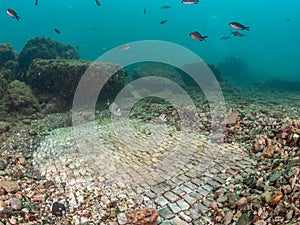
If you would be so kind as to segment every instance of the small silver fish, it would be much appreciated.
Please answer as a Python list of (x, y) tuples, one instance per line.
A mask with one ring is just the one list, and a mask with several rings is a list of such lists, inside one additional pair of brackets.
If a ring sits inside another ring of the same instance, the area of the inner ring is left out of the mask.
[(113, 115), (117, 116), (121, 116), (122, 114), (121, 109), (117, 104), (113, 102), (111, 105), (110, 103), (109, 110)]

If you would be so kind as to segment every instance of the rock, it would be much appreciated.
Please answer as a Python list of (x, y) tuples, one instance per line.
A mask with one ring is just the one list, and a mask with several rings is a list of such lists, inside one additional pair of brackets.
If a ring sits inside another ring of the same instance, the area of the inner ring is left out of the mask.
[(23, 205), (22, 200), (19, 198), (13, 198), (11, 199), (10, 200), (10, 206), (12, 210), (18, 211), (22, 209)]
[(10, 127), (10, 124), (2, 121), (0, 121), (0, 134), (5, 132), (9, 131)]
[(243, 198), (240, 198), (236, 204), (239, 208), (240, 207), (246, 204), (247, 204), (247, 198), (245, 197), (241, 197)]
[(263, 220), (259, 220), (255, 222), (254, 225), (267, 225), (267, 223)]
[(266, 138), (264, 136), (260, 135), (258, 135), (254, 140), (252, 148), (252, 151), (255, 153), (257, 153), (263, 150), (267, 145)]
[(17, 182), (13, 181), (0, 181), (0, 187), (4, 189), (7, 193), (14, 193), (20, 190), (20, 188)]
[(275, 149), (273, 145), (269, 145), (264, 149), (263, 154), (263, 156), (266, 158), (271, 158), (273, 156), (274, 152)]
[(238, 116), (239, 116), (239, 113), (236, 111), (231, 111), (233, 112), (229, 112), (226, 116), (223, 123), (226, 125), (232, 125), (236, 124)]
[(271, 193), (268, 192), (264, 194), (266, 202), (270, 205), (274, 205), (278, 203), (282, 198), (283, 197), (283, 193), (280, 191), (274, 191)]
[(7, 61), (12, 60), (16, 60), (17, 58), (17, 54), (13, 49), (13, 48), (10, 44), (6, 43), (4, 44), (0, 44), (0, 67), (3, 67)]
[(117, 213), (118, 223), (121, 225), (129, 224), (128, 223), (128, 219), (127, 221), (126, 214), (124, 213), (119, 213), (118, 215)]
[(154, 209), (151, 209), (147, 208), (149, 209), (145, 209), (129, 211), (126, 214), (127, 218), (131, 225), (157, 225), (158, 213), (159, 215), (158, 210)]
[[(5, 169), (7, 165), (7, 161), (3, 159), (0, 159), (0, 172), (1, 170), (5, 170)], [(1, 132), (0, 131), (0, 133), (1, 133)]]
[(218, 209), (219, 207), (218, 203), (216, 202), (211, 202), (209, 206), (210, 208), (214, 209)]
[(36, 37), (31, 39), (25, 44), (25, 45), (21, 51), (18, 58), (20, 68), (25, 74), (27, 69), (31, 63), (34, 59), (53, 59), (57, 58), (70, 59), (78, 59), (81, 57), (80, 56), (71, 45), (66, 45), (50, 39), (48, 38), (40, 37)]
[(44, 188), (48, 188), (47, 189), (56, 184), (51, 180), (48, 180), (43, 184)]
[(175, 68), (173, 66), (166, 64), (158, 62), (150, 62), (136, 68), (133, 72), (132, 78), (133, 80), (150, 76), (155, 76), (162, 77), (168, 79), (165, 84), (164, 82), (163, 82), (159, 84), (156, 82), (151, 84), (151, 79), (149, 80), (151, 87), (153, 87), (155, 92), (156, 89), (161, 91), (164, 90), (163, 86), (169, 86), (168, 82), (172, 81), (177, 83), (176, 84), (182, 87), (185, 87), (185, 83), (184, 83), (182, 74)]
[[(110, 99), (120, 91), (125, 84), (125, 80), (126, 72), (119, 66), (111, 63), (97, 62), (93, 63), (90, 61), (61, 59), (37, 59), (30, 65), (27, 77), (27, 81), (39, 96), (50, 96), (45, 99), (41, 99), (41, 101), (48, 105), (50, 101), (58, 105), (62, 105), (61, 108), (65, 107), (72, 104), (74, 95), (79, 82), (84, 74), (89, 74), (89, 79), (93, 82), (85, 82), (90, 93), (97, 93), (101, 91), (99, 96), (100, 100), (105, 101), (109, 98)], [(107, 83), (105, 79), (109, 76), (111, 76)]]
[(274, 215), (278, 216), (279, 215), (283, 212), (285, 211), (285, 209), (281, 203), (277, 204), (277, 205), (274, 210), (273, 213), (274, 211)]
[(237, 225), (249, 225), (249, 223), (250, 225), (249, 218), (246, 214), (242, 214), (239, 218), (236, 224)]
[(276, 181), (279, 177), (281, 177), (282, 174), (279, 172), (274, 174), (269, 178), (270, 183), (271, 182), (272, 182)]
[(5, 96), (3, 101), (7, 111), (25, 115), (31, 115), (36, 112), (40, 111), (40, 107), (39, 102), (35, 95), (33, 93), (30, 87), (23, 82), (16, 80), (15, 80), (8, 85), (7, 92)]
[(45, 195), (41, 194), (37, 194), (37, 195), (32, 196), (31, 200), (32, 198), (32, 201), (37, 202), (45, 202), (46, 198)]
[(54, 202), (51, 208), (51, 210), (52, 214), (58, 216), (62, 216), (66, 210), (65, 205), (63, 203), (55, 202)]
[(255, 177), (251, 176), (252, 177), (248, 177), (243, 180), (243, 183), (249, 187), (251, 188), (255, 188), (256, 186), (256, 184), (257, 182)]
[(17, 224), (17, 219), (13, 217), (12, 216), (9, 220), (10, 224), (15, 225)]
[(285, 218), (288, 220), (291, 220), (293, 217), (293, 210), (289, 210), (286, 214)]
[(233, 216), (233, 214), (230, 210), (229, 213), (228, 211), (226, 215), (225, 215), (223, 224), (226, 225), (232, 224), (231, 223)]
[(229, 193), (227, 194), (228, 198), (228, 202), (231, 207), (235, 206), (238, 201), (240, 198), (238, 194), (234, 193)]

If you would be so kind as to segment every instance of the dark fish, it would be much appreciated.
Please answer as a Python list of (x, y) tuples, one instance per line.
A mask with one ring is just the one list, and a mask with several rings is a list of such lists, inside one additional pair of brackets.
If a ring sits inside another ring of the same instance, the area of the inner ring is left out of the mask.
[(223, 36), (219, 39), (223, 40), (227, 40), (231, 37), (229, 36)]
[(290, 22), (290, 18), (288, 18), (287, 17), (286, 22)]
[(241, 32), (235, 31), (231, 33), (233, 34), (233, 35), (237, 37), (242, 37), (246, 35), (239, 33)]
[(233, 28), (237, 30), (248, 30), (248, 32), (250, 27), (247, 27), (237, 22), (232, 22), (228, 24)]
[(95, 0), (96, 5), (98, 6), (102, 5), (101, 4), (99, 0)]
[(7, 12), (7, 13), (10, 17), (15, 18), (18, 20), (21, 19), (17, 14), (15, 10), (8, 8), (6, 12)]
[(164, 24), (169, 21), (167, 20), (163, 20), (159, 22), (161, 23), (159, 24)]
[(209, 36), (202, 36), (199, 32), (195, 31), (193, 32), (192, 32), (189, 34), (191, 38), (195, 39), (193, 40), (204, 41), (202, 40), (207, 41), (205, 39)]
[(163, 9), (168, 9), (172, 6), (165, 5), (160, 7)]
[(144, 15), (146, 15), (147, 9), (145, 6), (144, 11)]
[(187, 5), (196, 4), (200, 1), (198, 0), (182, 0), (182, 3)]
[(38, 0), (35, 1), (35, 6), (39, 5), (38, 4)]
[(55, 28), (55, 30), (54, 28), (55, 33), (60, 34), (61, 33), (60, 30), (59, 30)]

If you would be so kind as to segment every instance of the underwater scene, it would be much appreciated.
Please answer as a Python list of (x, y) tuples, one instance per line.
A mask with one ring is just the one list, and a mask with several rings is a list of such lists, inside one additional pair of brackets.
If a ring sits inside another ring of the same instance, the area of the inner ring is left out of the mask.
[(0, 224), (42, 224), (155, 225), (300, 225), (300, 65), (299, 61), (300, 43), (300, 2), (295, 0), (284, 1), (190, 0), (114, 0), (62, 0), (58, 1), (34, 0), (3, 0), (0, 6)]

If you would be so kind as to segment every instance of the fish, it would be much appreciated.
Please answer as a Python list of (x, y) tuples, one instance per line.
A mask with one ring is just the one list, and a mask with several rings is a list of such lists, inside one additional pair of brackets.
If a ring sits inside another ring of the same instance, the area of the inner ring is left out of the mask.
[(15, 10), (8, 8), (6, 12), (7, 12), (7, 13), (10, 17), (15, 18), (19, 21), (19, 19), (20, 19), (22, 18), (18, 16)]
[(119, 49), (123, 51), (125, 51), (129, 49), (131, 47), (127, 44), (126, 44), (119, 46)]
[(56, 28), (54, 29), (55, 33), (60, 34), (61, 33), (60, 30), (59, 30)]
[(237, 37), (241, 37), (245, 36), (245, 35), (237, 31), (232, 32), (233, 35)]
[(113, 102), (114, 103), (111, 103), (109, 107), (109, 111), (114, 115), (117, 116), (121, 116), (122, 115), (121, 110), (121, 109), (117, 104)]
[(144, 11), (144, 15), (146, 15), (147, 11), (147, 7), (145, 7), (143, 13)]
[(95, 0), (95, 2), (97, 6), (101, 6), (101, 4), (99, 0)]
[(159, 22), (161, 23), (159, 24), (164, 24), (169, 21), (167, 20), (163, 20)]
[(171, 8), (171, 6), (165, 5), (160, 7), (163, 9), (167, 9)]
[(197, 31), (193, 31), (195, 32), (192, 32), (188, 35), (195, 40), (201, 41), (205, 40), (203, 41), (207, 41), (205, 39), (209, 36), (203, 36)]
[(35, 6), (39, 5), (38, 4), (38, 0), (35, 1)]
[(231, 22), (230, 21), (229, 26), (237, 30), (245, 30), (250, 31), (249, 28), (251, 27), (247, 27), (237, 22)]
[(229, 36), (223, 36), (219, 39), (223, 40), (227, 40), (231, 37)]
[(182, 3), (188, 5), (196, 4), (200, 1), (198, 0), (182, 0)]
[(167, 115), (163, 114), (162, 113), (159, 117), (159, 119), (163, 122), (167, 122), (168, 120), (168, 119)]

